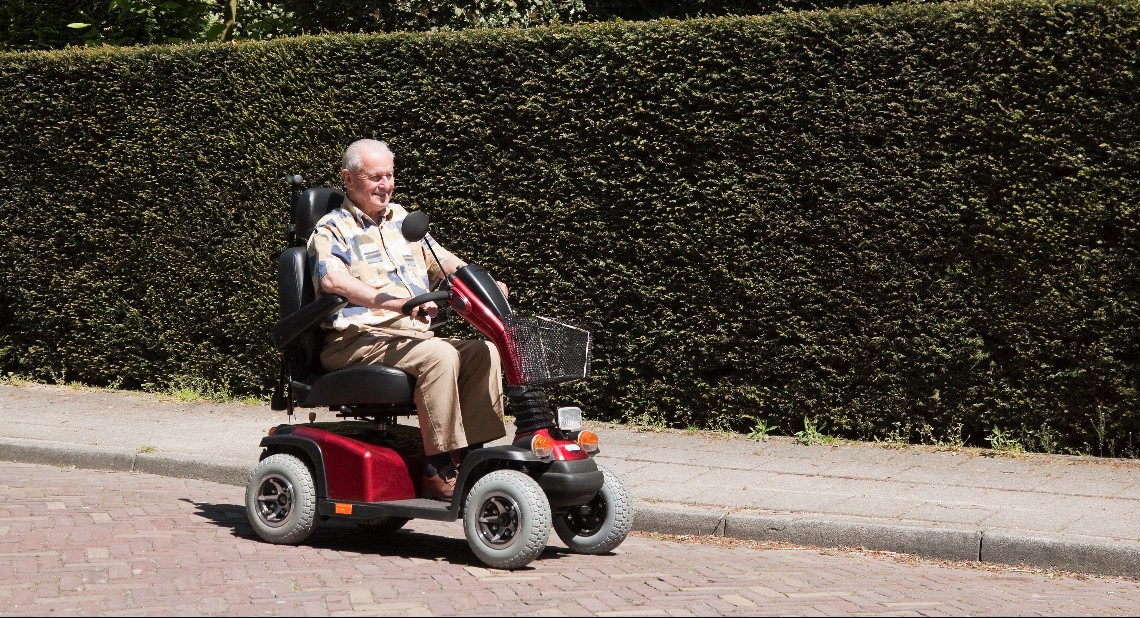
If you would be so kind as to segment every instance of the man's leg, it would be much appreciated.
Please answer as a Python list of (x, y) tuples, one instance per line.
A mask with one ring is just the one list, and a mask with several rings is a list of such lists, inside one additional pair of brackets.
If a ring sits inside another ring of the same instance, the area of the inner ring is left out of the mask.
[(424, 442), (425, 454), (429, 456), (454, 450), (467, 444), (462, 418), (457, 384), (459, 377), (459, 354), (455, 348), (439, 338), (423, 339), (400, 339), (394, 340), (384, 347), (373, 361), (400, 369), (412, 375), (416, 380), (414, 397)]
[(479, 444), (499, 439), (505, 435), (503, 416), (502, 376), (500, 359), (497, 349), (490, 342), (478, 340), (445, 339), (458, 351), (460, 368), (457, 385), (463, 425), (468, 444)]
[(435, 338), (415, 339), (365, 331), (330, 337), (326, 342), (321, 358), (323, 366), (329, 370), (365, 364), (382, 364), (400, 369), (416, 378), (415, 400), (424, 442), (425, 455), (430, 456), (455, 450), (474, 442), (485, 442), (505, 436), (502, 418), (501, 377), (497, 352), (489, 342)]
[[(423, 496), (450, 500), (454, 486), (454, 471), (450, 465), (460, 449), (473, 442), (479, 443), (505, 436), (502, 414), (501, 379), (497, 352), (489, 343), (478, 341), (403, 338), (366, 332), (355, 336), (349, 342), (337, 337), (330, 337), (322, 354), (322, 363), (329, 369), (366, 364), (381, 364), (401, 369), (416, 378), (414, 397), (426, 457)], [(473, 439), (469, 439), (467, 427), (473, 428)]]
[(379, 362), (405, 370), (416, 377), (416, 403), (427, 457), (421, 488), (423, 497), (450, 500), (454, 494), (455, 468), (468, 444), (499, 438), (505, 434), (502, 416), (501, 382), (496, 351), (483, 341), (443, 340), (434, 338), (389, 344)]

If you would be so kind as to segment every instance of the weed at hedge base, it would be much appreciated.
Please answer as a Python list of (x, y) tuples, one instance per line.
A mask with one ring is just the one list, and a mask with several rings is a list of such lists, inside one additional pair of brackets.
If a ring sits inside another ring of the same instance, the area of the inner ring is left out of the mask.
[(969, 440), (969, 435), (964, 435), (964, 423), (958, 422), (951, 425), (942, 438), (934, 438), (934, 430), (932, 426), (928, 424), (924, 424), (924, 428), (920, 430), (920, 434), (923, 433), (930, 436), (933, 444), (940, 449), (944, 450), (955, 451), (961, 450)]
[(251, 405), (259, 405), (267, 403), (265, 399), (256, 397), (235, 397), (226, 386), (216, 384), (205, 378), (193, 376), (177, 376), (170, 381), (165, 389), (159, 389), (152, 391), (185, 402), (192, 402), (205, 401), (217, 403), (231, 403), (236, 402)]
[(231, 399), (229, 392), (223, 387), (217, 387), (204, 378), (185, 376), (179, 376), (172, 380), (167, 388), (162, 393), (183, 402), (204, 400), (213, 401), (226, 401)]
[(798, 444), (807, 445), (830, 444), (836, 443), (839, 440), (822, 432), (824, 428), (822, 422), (818, 426), (815, 420), (804, 417), (804, 430), (796, 432), (794, 436)]
[(875, 437), (874, 441), (880, 444), (885, 448), (901, 449), (910, 445), (910, 439), (911, 427), (909, 422), (904, 427), (901, 422), (897, 421), (893, 423), (894, 429), (887, 433), (886, 437), (882, 439)]
[(993, 451), (1002, 454), (1021, 454), (1025, 452), (1025, 448), (1020, 441), (1008, 431), (1004, 431), (995, 425), (987, 438)]
[(750, 440), (759, 441), (767, 441), (773, 431), (777, 430), (779, 426), (773, 425), (768, 425), (766, 421), (755, 416), (751, 415), (745, 415), (743, 416), (753, 422), (753, 426), (747, 435)]
[(38, 384), (35, 380), (13, 372), (8, 372), (4, 377), (0, 378), (0, 384), (4, 384), (14, 386), (24, 386), (32, 384)]

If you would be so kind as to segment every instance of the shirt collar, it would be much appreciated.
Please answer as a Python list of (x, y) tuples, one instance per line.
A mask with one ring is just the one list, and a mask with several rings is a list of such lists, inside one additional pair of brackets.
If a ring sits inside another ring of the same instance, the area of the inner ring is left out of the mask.
[[(344, 207), (356, 220), (362, 229), (366, 229), (370, 226), (379, 225), (380, 221), (374, 221), (370, 218), (349, 199), (346, 197), (344, 203)], [(384, 222), (390, 221), (394, 213), (391, 204), (385, 210), (380, 218)]]

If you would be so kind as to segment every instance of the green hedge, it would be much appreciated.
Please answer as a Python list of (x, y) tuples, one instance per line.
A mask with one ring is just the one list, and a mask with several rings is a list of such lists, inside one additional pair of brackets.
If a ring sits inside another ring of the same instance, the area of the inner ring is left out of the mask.
[(0, 370), (131, 388), (160, 387), (186, 375), (212, 380), (237, 393), (266, 394), (277, 364), (267, 335), (276, 311), (273, 263), (285, 217), (285, 173), (301, 173), (315, 185), (334, 182), (340, 150), (358, 135), (387, 139), (396, 151), (399, 201), (432, 213), (437, 239), (510, 283), (520, 311), (568, 319), (595, 329), (594, 379), (559, 390), (598, 418), (747, 430), (759, 419), (790, 434), (811, 418), (833, 435), (982, 441), (995, 425), (1048, 445), (1132, 453), (1140, 379), (1140, 212), (1139, 4), (1132, 0), (1076, 0), (898, 6), (772, 16), (452, 33), (301, 38), (260, 43), (0, 55), (0, 235), (4, 243), (0, 282)]

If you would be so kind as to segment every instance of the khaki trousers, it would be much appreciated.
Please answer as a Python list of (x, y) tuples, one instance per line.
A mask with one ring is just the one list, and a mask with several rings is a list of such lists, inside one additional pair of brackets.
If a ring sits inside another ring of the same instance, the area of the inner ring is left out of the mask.
[(435, 337), (430, 333), (417, 333), (410, 338), (364, 327), (354, 327), (327, 335), (321, 355), (322, 365), (329, 371), (362, 364), (382, 364), (405, 371), (416, 379), (414, 397), (426, 456), (450, 451), (472, 444), (492, 441), (504, 436), (501, 366), (497, 349), (485, 340), (465, 340)]

